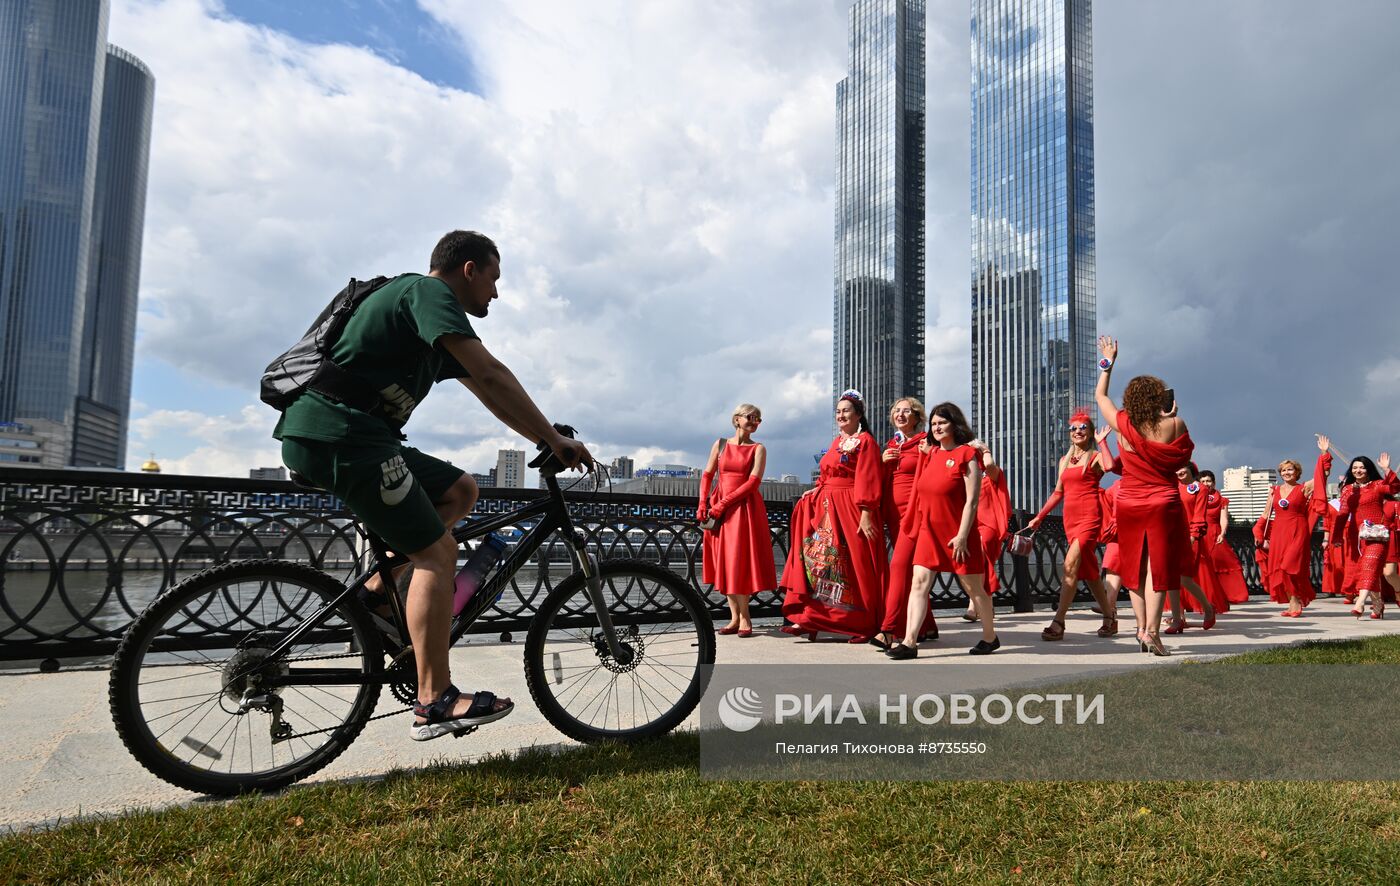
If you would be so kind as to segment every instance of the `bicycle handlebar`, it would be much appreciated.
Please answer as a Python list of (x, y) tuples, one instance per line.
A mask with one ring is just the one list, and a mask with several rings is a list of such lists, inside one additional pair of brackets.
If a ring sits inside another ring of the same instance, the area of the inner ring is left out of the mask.
[[(542, 441), (536, 447), (539, 454), (528, 463), (528, 467), (538, 469), (543, 473), (558, 474), (567, 468), (554, 454), (547, 443)], [(576, 432), (573, 427), (556, 423), (552, 426), (563, 436), (570, 439), (575, 439)]]

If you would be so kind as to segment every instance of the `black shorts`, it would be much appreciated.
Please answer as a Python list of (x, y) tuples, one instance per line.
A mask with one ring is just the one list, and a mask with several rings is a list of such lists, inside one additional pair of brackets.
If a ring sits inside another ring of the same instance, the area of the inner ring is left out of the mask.
[(282, 439), (283, 462), (292, 470), (339, 496), (347, 508), (370, 530), (381, 537), (389, 548), (401, 554), (413, 554), (438, 541), (446, 529), (434, 506), (464, 474), (463, 470), (411, 447), (392, 444), (351, 445), (291, 437)]

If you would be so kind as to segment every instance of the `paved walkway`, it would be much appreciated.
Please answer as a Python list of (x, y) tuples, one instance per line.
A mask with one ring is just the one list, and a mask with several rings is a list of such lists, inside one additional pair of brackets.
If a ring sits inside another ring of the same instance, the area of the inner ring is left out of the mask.
[[(116, 735), (108, 712), (106, 670), (75, 670), (51, 674), (0, 672), (0, 785), (7, 785), (0, 809), (0, 826), (23, 827), (77, 816), (190, 802), (194, 795), (168, 785), (146, 772), (127, 752)], [(1340, 599), (1321, 599), (1299, 619), (1277, 618), (1278, 605), (1263, 601), (1240, 606), (1223, 616), (1213, 631), (1190, 630), (1181, 637), (1166, 638), (1174, 655), (1161, 660), (1138, 652), (1128, 621), (1115, 640), (1101, 640), (1093, 634), (1100, 620), (1087, 610), (1072, 612), (1064, 642), (1043, 644), (1038, 633), (1049, 621), (1045, 610), (1030, 614), (998, 613), (998, 632), (1003, 644), (996, 663), (1084, 664), (1136, 667), (1169, 666), (1188, 657), (1204, 659), (1307, 640), (1361, 638), (1400, 631), (1400, 619), (1355, 620)], [(373, 722), (346, 753), (310, 781), (323, 781), (375, 775), (445, 759), (470, 760), (487, 754), (533, 746), (570, 743), (544, 720), (528, 697), (521, 662), (523, 646), (478, 640), (453, 651), (453, 669), (463, 687), (489, 688), (516, 701), (518, 709), (510, 718), (466, 738), (417, 743), (407, 739), (408, 715)], [(780, 634), (772, 624), (751, 638), (718, 637), (720, 664), (874, 663), (881, 660), (877, 650), (829, 638), (813, 643)], [(981, 636), (978, 627), (959, 620), (954, 610), (940, 610), (941, 639), (921, 649), (920, 659), (948, 658), (967, 663), (966, 650)], [(383, 713), (393, 701), (386, 693), (378, 709)]]

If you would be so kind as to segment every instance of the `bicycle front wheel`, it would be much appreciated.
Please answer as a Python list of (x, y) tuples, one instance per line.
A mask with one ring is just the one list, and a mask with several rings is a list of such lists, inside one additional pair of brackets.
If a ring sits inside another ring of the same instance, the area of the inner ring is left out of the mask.
[(674, 573), (644, 561), (614, 560), (599, 563), (604, 596), (619, 641), (626, 652), (626, 662), (612, 656), (588, 596), (583, 575), (577, 571), (560, 583), (544, 600), (531, 623), (525, 645), (525, 672), (530, 693), (544, 717), (564, 734), (582, 742), (639, 740), (664, 734), (679, 725), (698, 705), (715, 659), (715, 641), (712, 620), (700, 595)]
[[(362, 730), (377, 702), (384, 659), (378, 634), (358, 603), (348, 599), (329, 609), (345, 586), (321, 572), (289, 561), (261, 560), (229, 563), (203, 571), (161, 594), (132, 624), (114, 657), (109, 684), (109, 703), (118, 733), (134, 757), (153, 774), (175, 785), (199, 793), (224, 795), (280, 789), (321, 769), (342, 752)], [(319, 621), (281, 655), (273, 651), (293, 630), (314, 619)], [(327, 682), (314, 685), (283, 682), (314, 671)]]

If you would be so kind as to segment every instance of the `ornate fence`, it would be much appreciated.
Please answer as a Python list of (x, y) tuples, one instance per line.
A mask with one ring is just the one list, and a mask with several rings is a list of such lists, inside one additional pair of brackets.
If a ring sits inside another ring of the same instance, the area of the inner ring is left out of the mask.
[[(111, 654), (130, 621), (160, 592), (203, 568), (233, 559), (272, 557), (311, 564), (347, 580), (362, 563), (366, 547), (358, 529), (333, 495), (309, 492), (286, 482), (82, 471), (43, 471), (0, 467), (0, 661), (70, 658), (96, 659)], [(701, 532), (693, 525), (694, 502), (688, 498), (600, 493), (567, 493), (578, 526), (601, 557), (641, 558), (664, 565), (702, 591)], [(996, 602), (1026, 611), (1036, 602), (1053, 602), (1058, 596), (1060, 566), (1066, 546), (1061, 525), (1052, 517), (1037, 535), (1034, 553), (1023, 560), (1004, 555), (997, 565), (1002, 584)], [(512, 632), (526, 627), (537, 603), (571, 569), (562, 543), (548, 542), (472, 629), (483, 633)], [(541, 491), (485, 489), (476, 510), (480, 514), (502, 514), (546, 493)], [(771, 501), (768, 505), (775, 559), (780, 572), (788, 554), (790, 503)], [(1261, 592), (1249, 531), (1234, 527), (1227, 537), (1239, 556), (1252, 593)], [(962, 606), (964, 598), (949, 576), (940, 576), (934, 592), (935, 606)], [(759, 595), (751, 602), (755, 616), (778, 615), (782, 596), (772, 592)], [(721, 595), (707, 594), (716, 613), (726, 609)], [(1313, 578), (1320, 579), (1320, 554), (1314, 550)]]

